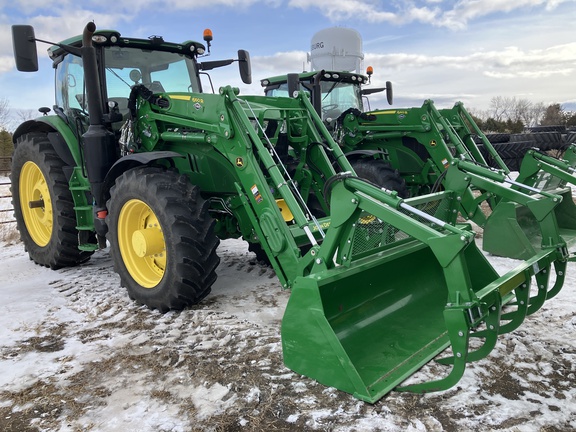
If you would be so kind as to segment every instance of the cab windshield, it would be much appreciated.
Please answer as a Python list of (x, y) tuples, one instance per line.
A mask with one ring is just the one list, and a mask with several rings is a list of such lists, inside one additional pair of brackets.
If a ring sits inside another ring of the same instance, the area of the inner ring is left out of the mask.
[(167, 52), (118, 47), (113, 46), (105, 48), (106, 81), (108, 96), (110, 98), (128, 97), (132, 85), (143, 84), (155, 92), (201, 92), (195, 62), (190, 58), (180, 54)]
[[(161, 51), (151, 51), (138, 48), (126, 48), (113, 46), (104, 48), (105, 74), (105, 87), (107, 92), (102, 94), (104, 101), (115, 102), (121, 114), (128, 115), (128, 100), (133, 84), (143, 84), (155, 93), (164, 92), (202, 92), (194, 60), (181, 54)], [(82, 59), (73, 55), (67, 55), (57, 64), (56, 75), (56, 105), (68, 118), (72, 126), (82, 133), (82, 129), (78, 129), (78, 125), (87, 124), (88, 112), (88, 106), (86, 98), (86, 87)]]
[[(355, 108), (361, 111), (363, 110), (361, 91), (360, 86), (356, 83), (351, 83), (339, 81), (321, 81), (321, 94), (322, 120), (334, 120), (342, 113), (350, 108)], [(288, 97), (288, 83), (283, 83), (277, 88), (270, 89), (266, 92), (266, 96)], [(301, 84), (300, 89), (306, 91), (310, 91)]]
[(322, 81), (321, 83), (322, 103), (321, 101), (323, 117), (335, 119), (343, 112), (350, 108), (354, 108), (362, 111), (362, 100), (360, 86), (357, 84), (335, 81)]

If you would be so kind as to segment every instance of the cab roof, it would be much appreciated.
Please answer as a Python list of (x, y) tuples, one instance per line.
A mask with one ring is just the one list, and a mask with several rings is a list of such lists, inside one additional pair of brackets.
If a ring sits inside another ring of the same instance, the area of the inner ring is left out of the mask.
[[(368, 83), (368, 77), (362, 74), (348, 72), (334, 71), (328, 71), (324, 70), (322, 71), (303, 72), (298, 74), (299, 78), (299, 81), (303, 82), (312, 81), (315, 76), (320, 72), (323, 81), (334, 81), (356, 83), (364, 84)], [(281, 75), (263, 79), (261, 81), (262, 88), (271, 85), (278, 85), (287, 82), (287, 75)]]
[[(120, 32), (113, 30), (99, 30), (94, 33), (92, 38), (94, 46), (109, 46), (128, 47), (144, 49), (148, 49), (154, 51), (163, 51), (177, 53), (185, 55), (194, 56), (205, 54), (205, 46), (201, 43), (189, 40), (179, 44), (164, 41), (162, 37), (158, 36), (152, 36), (147, 39), (130, 38), (121, 36)], [(82, 44), (82, 35), (78, 35), (60, 42), (59, 45), (53, 45), (48, 50), (49, 57), (54, 60), (62, 55), (66, 54), (66, 50), (62, 48), (62, 45), (80, 48)]]

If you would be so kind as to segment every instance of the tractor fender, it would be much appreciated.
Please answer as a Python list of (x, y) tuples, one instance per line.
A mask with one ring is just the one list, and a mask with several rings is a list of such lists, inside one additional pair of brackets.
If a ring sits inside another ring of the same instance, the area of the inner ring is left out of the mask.
[(65, 164), (71, 167), (77, 166), (81, 166), (81, 156), (77, 138), (66, 122), (57, 116), (45, 116), (34, 120), (29, 120), (19, 125), (13, 134), (13, 142), (15, 146), (19, 137), (28, 133), (37, 132), (46, 134), (55, 151)]
[(185, 156), (179, 153), (171, 151), (157, 151), (153, 152), (137, 153), (125, 156), (116, 161), (107, 173), (102, 190), (102, 193), (107, 195), (101, 198), (109, 199), (109, 190), (114, 184), (116, 180), (121, 174), (130, 169), (140, 166), (147, 165), (154, 161), (163, 159), (184, 158)]
[(387, 156), (389, 154), (388, 153), (381, 150), (354, 150), (349, 152), (345, 153), (346, 158), (351, 162), (361, 158), (374, 156), (379, 154)]
[[(107, 202), (110, 197), (110, 190), (119, 176), (126, 171), (133, 168), (146, 165), (156, 160), (177, 158), (185, 158), (182, 154), (170, 151), (158, 151), (154, 152), (150, 152), (130, 154), (119, 159), (114, 163), (107, 173), (101, 188), (101, 196), (98, 197), (101, 203)], [(105, 237), (109, 230), (103, 217), (98, 216), (94, 218), (95, 231), (101, 236)]]

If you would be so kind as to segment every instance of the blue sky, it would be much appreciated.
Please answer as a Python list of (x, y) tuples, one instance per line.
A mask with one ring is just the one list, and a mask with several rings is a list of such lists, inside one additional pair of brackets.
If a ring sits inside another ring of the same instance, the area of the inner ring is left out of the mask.
[[(53, 72), (43, 45), (39, 46), (40, 72), (28, 74), (18, 73), (14, 67), (10, 30), (11, 24), (33, 24), (38, 38), (58, 41), (80, 33), (86, 22), (94, 20), (98, 28), (114, 28), (126, 36), (141, 37), (160, 35), (169, 41), (201, 40), (204, 28), (211, 28), (214, 34), (211, 59), (234, 57), (240, 47), (251, 52), (254, 84), (248, 86), (241, 83), (236, 66), (216, 71), (212, 75), (216, 86), (228, 84), (239, 86), (243, 94), (261, 94), (260, 79), (270, 76), (309, 69), (306, 58), (312, 36), (319, 30), (335, 26), (356, 29), (364, 39), (364, 66), (374, 66), (373, 86), (383, 86), (388, 79), (394, 83), (395, 107), (420, 106), (424, 99), (433, 99), (440, 107), (448, 107), (458, 100), (475, 110), (488, 109), (493, 96), (514, 97), (547, 104), (560, 103), (569, 109), (576, 109), (576, 0), (413, 0), (395, 1), (323, 0), (168, 0), (163, 2), (147, 0), (132, 2), (114, 0), (41, 2), (36, 0), (0, 0), (0, 35), (5, 42), (0, 47), (0, 84), (12, 110), (22, 110), (53, 105)], [(372, 109), (384, 104), (378, 95), (372, 95)]]

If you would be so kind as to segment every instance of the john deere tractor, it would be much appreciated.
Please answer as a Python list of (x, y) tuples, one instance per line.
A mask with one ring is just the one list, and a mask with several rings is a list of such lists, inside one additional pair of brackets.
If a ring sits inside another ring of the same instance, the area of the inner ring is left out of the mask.
[[(134, 39), (113, 31), (99, 31), (89, 22), (82, 35), (51, 46), (49, 53), (56, 71), (56, 102), (52, 110), (42, 107), (43, 116), (20, 125), (16, 131), (12, 173), (15, 213), (24, 246), (35, 262), (55, 269), (85, 262), (95, 250), (108, 244), (115, 268), (132, 299), (163, 312), (201, 302), (216, 279), (218, 239), (243, 237), (264, 252), (284, 287), (292, 290), (281, 328), (284, 361), (290, 369), (373, 403), (393, 389), (422, 392), (450, 388), (463, 375), (466, 363), (487, 356), (496, 343), (497, 335), (514, 329), (562, 287), (568, 247), (558, 228), (556, 210), (562, 198), (553, 194), (536, 197), (502, 186), (498, 172), (491, 179), (480, 176), (471, 162), (452, 161), (446, 168), (444, 187), (433, 193), (404, 200), (398, 192), (360, 178), (303, 91), (294, 97), (241, 96), (237, 88), (222, 86), (217, 94), (203, 92), (200, 78), (201, 71), (238, 61), (243, 82), (250, 82), (249, 55), (241, 49), (236, 60), (204, 61), (205, 45), (197, 42), (169, 43), (160, 38)], [(477, 248), (470, 227), (458, 223), (457, 216), (473, 181), (512, 200), (536, 221), (533, 227), (547, 243), (515, 269), (501, 277)], [(30, 25), (12, 27), (17, 68), (22, 71), (37, 71), (36, 37)], [(446, 376), (430, 382), (401, 386), (403, 381), (449, 346), (454, 354), (442, 361), (453, 366)], [(482, 339), (480, 348), (470, 350), (470, 338)], [(556, 279), (548, 278), (555, 268)]]
[[(576, 240), (576, 209), (568, 183), (576, 184), (576, 146), (569, 146), (562, 159), (553, 158), (536, 148), (526, 149), (520, 154), (505, 154), (515, 161), (523, 160), (518, 178), (514, 180), (510, 176), (510, 169), (503, 160), (502, 149), (496, 150), (460, 102), (450, 109), (437, 109), (432, 101), (428, 100), (420, 107), (365, 110), (364, 95), (386, 90), (388, 104), (392, 104), (392, 86), (389, 81), (383, 89), (368, 85), (372, 71), (369, 67), (367, 76), (359, 73), (325, 70), (265, 78), (261, 82), (267, 96), (291, 96), (302, 90), (309, 94), (313, 105), (353, 166), (357, 174), (379, 185), (396, 191), (403, 197), (434, 193), (446, 187), (448, 167), (456, 164), (476, 173), (477, 179), (471, 179), (470, 189), (461, 197), (460, 215), (483, 228), (484, 250), (497, 255), (521, 259), (526, 259), (534, 255), (544, 240), (538, 233), (538, 220), (524, 213), (525, 203), (522, 197), (510, 197), (506, 188), (485, 189), (483, 179), (490, 179), (533, 197), (558, 194), (562, 203), (556, 210), (558, 224), (564, 238), (571, 246)], [(483, 202), (494, 211), (488, 217), (482, 208)]]

